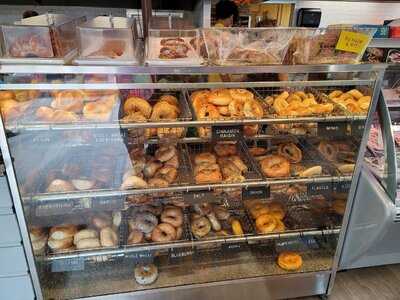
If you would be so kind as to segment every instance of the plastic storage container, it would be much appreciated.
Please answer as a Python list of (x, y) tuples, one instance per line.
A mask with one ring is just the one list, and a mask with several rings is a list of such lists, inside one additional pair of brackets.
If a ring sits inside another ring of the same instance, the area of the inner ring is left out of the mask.
[(146, 63), (150, 65), (181, 65), (194, 66), (203, 64), (204, 60), (201, 54), (206, 54), (201, 52), (200, 47), (198, 47), (200, 39), (200, 35), (199, 30), (149, 30), (149, 34), (146, 46)]
[(138, 62), (136, 55), (136, 28), (134, 19), (132, 19), (121, 17), (111, 17), (99, 16), (85, 23), (78, 27), (79, 49), (79, 59), (75, 60), (77, 64), (137, 64)]
[[(292, 55), (290, 59), (293, 64), (354, 64), (360, 62), (361, 59), (376, 30), (375, 28), (361, 28), (338, 26), (333, 26), (328, 28), (310, 29), (299, 29), (292, 41), (291, 47)], [(360, 42), (357, 47), (352, 47), (349, 43), (349, 47), (348, 51), (338, 49), (339, 41), (342, 33), (352, 37)]]
[(259, 28), (255, 29), (241, 28), (213, 28), (203, 30), (203, 35), (210, 62), (217, 65), (259, 65), (282, 64), (291, 40), (296, 31), (294, 29), (282, 28)]
[(74, 55), (77, 47), (77, 43), (75, 29), (76, 25), (84, 19), (84, 17), (73, 19), (64, 15), (56, 14), (45, 14), (21, 20), (12, 25), (5, 25), (1, 26), (4, 43), (3, 49), (4, 55), (3, 63), (10, 62), (15, 63), (17, 58), (24, 63), (27, 60), (42, 60), (46, 59), (50, 63), (64, 63), (69, 58)]

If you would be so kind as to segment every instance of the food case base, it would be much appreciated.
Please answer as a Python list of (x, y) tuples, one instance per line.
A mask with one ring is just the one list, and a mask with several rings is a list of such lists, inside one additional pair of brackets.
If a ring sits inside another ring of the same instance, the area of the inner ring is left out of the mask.
[[(14, 199), (20, 206), (19, 220), (29, 234), (25, 241), (38, 299), (64, 299), (94, 297), (132, 297), (136, 299), (183, 298), (200, 294), (209, 298), (225, 289), (229, 290), (229, 299), (250, 298), (264, 292), (277, 299), (329, 293), (333, 283), (355, 187), (360, 172), (359, 163), (366, 141), (364, 136), (369, 124), (384, 66), (355, 65), (291, 66), (241, 67), (248, 80), (238, 83), (210, 83), (206, 81), (211, 67), (174, 68), (170, 75), (166, 67), (100, 67), (108, 75), (94, 74), (90, 67), (79, 66), (57, 67), (56, 74), (34, 73), (40, 69), (8, 65), (2, 71), (3, 83), (0, 88), (3, 127), (0, 132), (7, 143), (2, 143), (2, 151), (11, 157), (7, 170)], [(307, 73), (318, 80), (285, 82), (262, 79), (263, 73)], [(136, 83), (134, 73), (145, 74), (156, 83)], [(221, 73), (231, 73), (230, 67), (219, 67)], [(251, 73), (258, 73), (260, 78), (252, 80)], [(21, 86), (29, 86), (31, 90), (21, 90)], [(40, 83), (38, 89), (31, 83)]]

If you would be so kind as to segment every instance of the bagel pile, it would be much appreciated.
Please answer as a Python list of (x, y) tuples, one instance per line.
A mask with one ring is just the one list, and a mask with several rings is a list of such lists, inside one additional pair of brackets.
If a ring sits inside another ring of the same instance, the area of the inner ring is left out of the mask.
[(130, 219), (128, 220), (129, 232), (127, 240), (127, 245), (141, 244), (148, 242), (168, 242), (181, 239), (183, 234), (184, 217), (182, 208), (174, 205), (144, 205), (138, 206), (132, 211)]
[(234, 144), (227, 144), (219, 143), (214, 146), (215, 154), (210, 152), (203, 152), (194, 156), (194, 174), (196, 183), (198, 184), (217, 183), (222, 182), (226, 183), (243, 182), (245, 179), (244, 175), (248, 170), (247, 166), (237, 153), (237, 146)]
[(32, 103), (32, 101), (40, 96), (40, 91), (34, 90), (18, 90), (14, 91), (0, 91), (0, 108), (2, 116), (6, 122), (10, 121), (22, 116), (27, 109), (29, 108)]
[(261, 169), (264, 175), (270, 178), (284, 178), (293, 175), (297, 177), (308, 177), (321, 175), (322, 171), (322, 167), (320, 165), (316, 165), (309, 167), (305, 167), (300, 164), (303, 158), (301, 149), (294, 143), (290, 142), (286, 143), (282, 143), (277, 146), (277, 150), (271, 154), (267, 154), (268, 150), (262, 147), (253, 147), (249, 148), (250, 154), (260, 163)]
[(50, 106), (40, 106), (35, 113), (36, 120), (53, 123), (76, 122), (82, 120), (102, 122), (110, 121), (113, 109), (118, 102), (119, 96), (117, 91), (109, 91), (105, 92), (99, 91), (65, 90), (60, 91), (54, 91), (51, 93), (53, 97)]
[(251, 217), (255, 222), (257, 232), (261, 234), (266, 234), (270, 233), (283, 232), (285, 231), (285, 225), (283, 221), (285, 217), (286, 213), (284, 208), (282, 204), (278, 202), (273, 202), (267, 203), (263, 201), (256, 199), (258, 200), (247, 200), (244, 204)]
[[(198, 120), (217, 120), (233, 118), (242, 119), (259, 119), (263, 117), (264, 111), (262, 106), (259, 101), (255, 98), (253, 93), (245, 89), (217, 89), (213, 90), (201, 90), (193, 92), (190, 97), (193, 108)], [(244, 134), (248, 136), (254, 136), (258, 131), (259, 127), (258, 123), (253, 125), (244, 125)], [(198, 132), (200, 137), (211, 137), (211, 127), (199, 127)]]
[(123, 176), (123, 181), (120, 188), (124, 190), (137, 188), (141, 189), (146, 188), (164, 188), (175, 182), (178, 176), (178, 171), (179, 163), (178, 152), (176, 146), (162, 146), (157, 149), (154, 156), (146, 155), (141, 151), (134, 150), (130, 152), (130, 157), (131, 161), (129, 162), (128, 169)]
[(320, 103), (312, 93), (306, 93), (302, 91), (298, 91), (290, 93), (285, 91), (277, 95), (269, 96), (265, 98), (266, 103), (270, 106), (270, 111), (278, 116), (293, 117), (299, 116), (322, 115), (327, 115), (333, 112), (335, 106), (331, 103)]
[(235, 235), (243, 235), (244, 233), (242, 226), (241, 220), (239, 218), (232, 216), (228, 209), (221, 205), (212, 204), (205, 202), (201, 203), (195, 204), (191, 207), (191, 222), (190, 227), (191, 231), (195, 238), (199, 239), (203, 238), (207, 236), (217, 236), (221, 237)]
[(356, 153), (351, 146), (342, 142), (330, 141), (326, 141), (322, 140), (318, 145), (317, 149), (322, 156), (326, 159), (334, 164), (339, 171), (343, 174), (350, 174), (354, 171), (356, 158)]
[[(144, 98), (134, 96), (126, 99), (123, 106), (124, 116), (121, 121), (126, 122), (169, 121), (176, 121), (180, 114), (181, 113), (178, 100), (175, 96), (169, 95), (162, 95), (153, 106)], [(184, 133), (184, 128), (145, 128), (145, 134), (147, 138), (157, 136), (160, 138), (167, 137), (182, 137)]]
[(121, 222), (121, 213), (116, 211), (113, 215), (104, 213), (91, 217), (90, 224), (82, 226), (68, 224), (64, 224), (51, 227), (48, 233), (45, 228), (33, 227), (28, 230), (31, 238), (33, 250), (36, 256), (37, 255), (45, 254), (46, 244), (53, 253), (65, 252), (77, 250), (91, 249), (105, 247), (113, 247), (118, 246), (119, 240), (117, 232)]
[(51, 169), (47, 171), (46, 186), (46, 193), (58, 193), (76, 191), (93, 190), (103, 188), (110, 188), (112, 184), (112, 178), (115, 168), (113, 157), (105, 153), (97, 153), (96, 160), (90, 162), (90, 164), (83, 166), (84, 161), (80, 160), (74, 161), (69, 161), (60, 166), (60, 169)]
[(367, 96), (363, 94), (357, 89), (353, 89), (346, 92), (339, 90), (335, 90), (331, 92), (328, 96), (332, 101), (336, 103), (345, 107), (349, 111), (353, 113), (366, 114), (368, 111), (371, 101), (371, 96)]

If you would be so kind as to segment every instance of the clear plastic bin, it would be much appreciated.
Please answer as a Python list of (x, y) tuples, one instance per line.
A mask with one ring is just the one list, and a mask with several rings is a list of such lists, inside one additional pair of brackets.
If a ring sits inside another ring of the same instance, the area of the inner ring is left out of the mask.
[(295, 29), (285, 28), (258, 28), (254, 29), (242, 28), (212, 28), (208, 29), (203, 29), (203, 35), (210, 62), (216, 65), (259, 65), (282, 64), (291, 40), (295, 33)]
[(201, 52), (201, 47), (199, 47), (200, 35), (199, 30), (195, 29), (196, 30), (149, 30), (149, 34), (146, 46), (146, 63), (150, 65), (181, 65), (194, 66), (203, 64), (204, 62), (203, 56)]
[(134, 19), (132, 19), (121, 17), (109, 17), (99, 16), (85, 23), (78, 27), (79, 49), (79, 60), (84, 59), (110, 61), (114, 61), (119, 60), (124, 61), (137, 62), (135, 50), (136, 29)]
[(4, 56), (12, 58), (61, 58), (66, 56), (76, 49), (77, 45), (75, 27), (84, 17), (73, 19), (64, 15), (54, 14), (46, 14), (24, 19), (15, 23), (14, 25), (2, 25), (2, 31), (4, 42)]
[[(376, 30), (373, 28), (357, 28), (349, 26), (333, 26), (328, 28), (308, 29), (298, 29), (290, 47), (293, 51), (289, 60), (294, 64), (354, 64), (359, 63), (364, 53)], [(359, 53), (345, 51), (336, 49), (337, 44), (340, 36), (343, 31), (347, 31), (366, 35), (368, 39), (367, 42), (363, 48)]]

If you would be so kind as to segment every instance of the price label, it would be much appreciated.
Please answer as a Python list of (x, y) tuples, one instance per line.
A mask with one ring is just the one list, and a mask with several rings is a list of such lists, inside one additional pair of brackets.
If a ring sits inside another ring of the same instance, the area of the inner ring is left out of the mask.
[(193, 192), (188, 192), (183, 194), (183, 198), (185, 202), (188, 202), (193, 204), (197, 203), (208, 202), (218, 202), (218, 199), (214, 193), (209, 191), (195, 191)]
[(237, 242), (233, 242), (231, 243), (227, 242), (221, 245), (221, 247), (222, 251), (226, 253), (234, 253), (239, 252), (243, 250), (245, 245), (243, 243)]
[(81, 256), (76, 258), (69, 258), (56, 260), (52, 262), (51, 267), (51, 271), (54, 272), (63, 272), (76, 271), (80, 271), (84, 270), (84, 260)]
[(318, 123), (318, 135), (320, 136), (329, 137), (333, 137), (344, 136), (346, 132), (346, 127), (347, 127), (345, 122), (337, 122), (339, 123), (333, 122), (329, 122), (325, 123)]
[(340, 50), (359, 54), (363, 52), (367, 45), (370, 39), (369, 35), (361, 33), (346, 31), (343, 30), (340, 34), (338, 41), (336, 45), (336, 50)]
[(334, 183), (334, 184), (333, 188), (334, 192), (339, 193), (348, 193), (350, 189), (351, 185), (351, 181), (344, 181), (342, 182), (338, 182)]
[(351, 123), (351, 135), (354, 136), (361, 137), (363, 135), (365, 127), (365, 122), (363, 121), (355, 121)]
[(154, 259), (154, 252), (151, 250), (144, 250), (142, 251), (138, 251), (127, 254), (126, 257), (134, 261), (135, 263), (146, 264), (152, 263)]
[(319, 249), (319, 246), (315, 238), (311, 236), (305, 236), (301, 237), (301, 239), (304, 245), (306, 245), (308, 249), (315, 249), (313, 250)]
[(184, 258), (189, 256), (193, 256), (194, 252), (194, 249), (190, 247), (186, 247), (182, 248), (173, 248), (169, 249), (169, 258), (171, 262), (179, 262)]
[(332, 184), (331, 182), (327, 182), (319, 183), (321, 182), (317, 182), (315, 183), (311, 183), (307, 184), (307, 195), (311, 196), (320, 195), (330, 195), (332, 192)]
[(124, 199), (119, 197), (117, 198), (97, 198), (92, 200), (92, 209), (97, 210), (120, 210), (124, 208)]
[(234, 125), (232, 126), (213, 126), (212, 129), (212, 139), (215, 140), (241, 140), (243, 137), (243, 126), (241, 125)]
[(245, 189), (243, 187), (242, 192), (242, 200), (262, 199), (269, 198), (270, 196), (270, 187), (268, 186), (261, 186), (259, 187), (252, 187)]
[(36, 216), (40, 217), (41, 216), (49, 216), (63, 214), (67, 213), (72, 212), (72, 211), (74, 207), (74, 202), (70, 200), (58, 200), (56, 201), (41, 201), (36, 205), (35, 212)]

